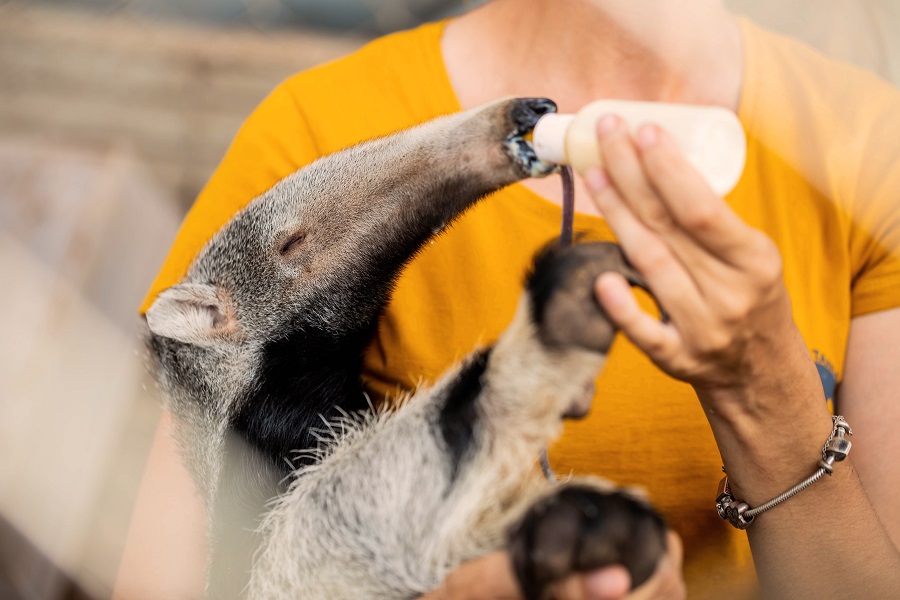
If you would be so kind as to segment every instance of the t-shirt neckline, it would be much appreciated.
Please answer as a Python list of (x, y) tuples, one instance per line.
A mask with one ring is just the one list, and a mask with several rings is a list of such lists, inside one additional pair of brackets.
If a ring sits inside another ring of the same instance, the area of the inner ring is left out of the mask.
[[(449, 18), (424, 25), (420, 28), (423, 49), (432, 78), (433, 88), (430, 95), (435, 101), (436, 114), (448, 114), (461, 111), (462, 107), (450, 80), (441, 49), (441, 41)], [(743, 16), (735, 15), (740, 30), (742, 49), (742, 80), (738, 103), (737, 114), (746, 131), (751, 118), (754, 101), (752, 93), (755, 75), (752, 36), (749, 30), (753, 25)], [(543, 217), (557, 220), (561, 217), (562, 207), (520, 183), (507, 188), (519, 197), (522, 206)], [(575, 229), (599, 229), (608, 230), (608, 225), (602, 217), (575, 212)]]

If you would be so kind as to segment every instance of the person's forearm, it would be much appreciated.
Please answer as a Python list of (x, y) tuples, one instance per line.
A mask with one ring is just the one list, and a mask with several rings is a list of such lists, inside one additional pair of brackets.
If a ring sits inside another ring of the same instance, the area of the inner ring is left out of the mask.
[[(661, 322), (640, 308), (623, 278), (607, 274), (597, 279), (597, 297), (614, 323), (667, 374), (695, 386), (709, 420), (736, 497), (754, 507), (770, 500), (814, 474), (832, 426), (817, 369), (794, 321), (779, 248), (771, 238), (751, 227), (707, 186), (664, 131), (649, 123), (632, 135), (617, 116), (609, 115), (597, 122), (597, 136), (605, 167), (585, 172), (585, 183), (635, 269), (641, 273), (670, 319)], [(766, 598), (897, 598), (900, 591), (900, 558), (848, 462), (836, 464), (835, 473), (769, 511), (757, 515), (748, 533)], [(891, 477), (892, 469), (871, 469), (870, 478), (882, 472)], [(710, 510), (714, 510), (715, 490), (710, 490)]]
[(172, 435), (173, 429), (172, 416), (163, 410), (135, 503), (121, 562), (112, 594), (114, 600), (153, 600), (167, 598), (191, 599), (204, 597), (207, 546), (206, 539), (206, 512), (192, 480), (182, 462)]
[[(900, 554), (892, 543), (868, 499), (853, 468), (851, 457), (834, 465), (833, 476), (825, 476), (805, 490), (781, 504), (756, 516), (747, 531), (764, 598), (897, 598), (900, 591)], [(781, 376), (759, 377), (758, 386), (741, 390), (698, 390), (703, 406), (735, 407), (735, 411), (707, 411), (727, 470), (734, 497), (756, 507), (793, 487), (814, 473), (832, 426), (815, 369), (802, 347), (786, 364)], [(715, 491), (710, 489), (711, 509)]]
[(827, 477), (788, 502), (760, 515), (748, 534), (761, 585), (767, 598), (843, 598), (896, 599), (900, 590), (900, 558), (868, 500), (849, 459), (838, 467), (832, 477)]

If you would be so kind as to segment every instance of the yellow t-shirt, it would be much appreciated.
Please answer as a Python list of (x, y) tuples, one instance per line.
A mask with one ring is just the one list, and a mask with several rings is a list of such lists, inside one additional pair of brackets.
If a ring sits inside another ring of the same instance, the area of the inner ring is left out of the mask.
[[(829, 400), (840, 380), (851, 317), (900, 305), (900, 264), (895, 255), (900, 229), (893, 205), (900, 169), (894, 168), (900, 153), (899, 93), (870, 74), (825, 59), (796, 42), (763, 31), (742, 20), (745, 49), (745, 79), (739, 112), (749, 137), (746, 171), (727, 201), (750, 224), (767, 232), (778, 244), (798, 326), (818, 364)], [(224, 160), (192, 208), (143, 307), (144, 311), (159, 291), (178, 282), (206, 240), (238, 210), (283, 177), (322, 155), (460, 109), (446, 74), (439, 47), (442, 24), (432, 24), (375, 41), (353, 55), (297, 75), (280, 85), (245, 122)], [(712, 504), (722, 465), (711, 431), (691, 387), (666, 377), (625, 339), (618, 339), (598, 384), (594, 407), (587, 419), (567, 424), (562, 438), (549, 452), (557, 473), (597, 473), (623, 484), (643, 486), (684, 540), (690, 597), (701, 597), (715, 589), (736, 590), (754, 579), (746, 536), (718, 519)], [(535, 250), (558, 232), (561, 209), (521, 185), (513, 185), (484, 200), (426, 248), (404, 272), (366, 360), (367, 378), (376, 392), (413, 388), (420, 380), (432, 380), (480, 343), (493, 341), (512, 318), (524, 273)], [(576, 214), (575, 228), (595, 238), (612, 237), (602, 219)]]

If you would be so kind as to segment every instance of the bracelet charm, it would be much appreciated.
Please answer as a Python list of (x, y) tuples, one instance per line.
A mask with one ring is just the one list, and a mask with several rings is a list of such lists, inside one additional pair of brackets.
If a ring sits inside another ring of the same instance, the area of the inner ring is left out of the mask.
[(817, 471), (807, 479), (773, 499), (753, 509), (747, 503), (733, 497), (727, 475), (720, 481), (716, 502), (716, 508), (720, 517), (728, 522), (737, 529), (745, 529), (751, 525), (757, 515), (770, 509), (785, 501), (816, 482), (825, 474), (832, 475), (834, 463), (842, 461), (848, 456), (852, 443), (845, 437), (852, 435), (852, 430), (843, 416), (837, 415), (832, 417), (833, 421), (832, 433), (826, 441), (822, 451), (822, 458), (819, 462)]
[(746, 511), (750, 510), (750, 506), (746, 503), (735, 499), (732, 495), (727, 476), (726, 474), (719, 483), (719, 488), (716, 500), (716, 508), (719, 515), (722, 519), (728, 521), (736, 528), (741, 530), (745, 529), (751, 524), (754, 518), (751, 515), (748, 519), (745, 515)]

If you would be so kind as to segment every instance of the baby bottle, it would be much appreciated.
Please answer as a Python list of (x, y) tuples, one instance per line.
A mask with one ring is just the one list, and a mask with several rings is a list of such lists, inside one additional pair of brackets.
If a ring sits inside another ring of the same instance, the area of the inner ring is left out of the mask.
[(618, 100), (601, 100), (586, 105), (576, 115), (551, 113), (541, 117), (534, 128), (533, 145), (538, 158), (545, 162), (570, 165), (579, 173), (584, 173), (589, 167), (601, 165), (601, 160), (596, 132), (596, 122), (604, 115), (615, 114), (623, 120), (633, 135), (640, 126), (646, 123), (654, 123), (662, 127), (674, 140), (689, 161), (699, 172), (716, 193), (723, 196), (733, 189), (742, 174), (746, 157), (746, 138), (741, 124), (734, 113), (722, 107)]

